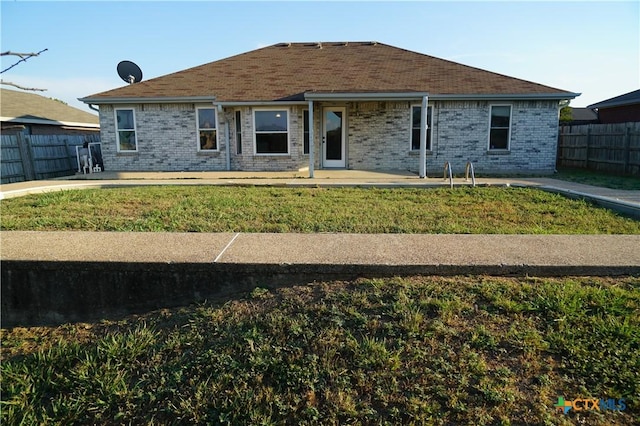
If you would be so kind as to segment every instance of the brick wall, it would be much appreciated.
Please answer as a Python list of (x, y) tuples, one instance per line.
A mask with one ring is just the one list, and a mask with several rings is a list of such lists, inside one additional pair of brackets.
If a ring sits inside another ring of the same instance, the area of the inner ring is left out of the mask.
[[(541, 101), (504, 103), (512, 106), (511, 141), (510, 150), (506, 152), (488, 152), (490, 102), (437, 101), (432, 103), (432, 119), (431, 150), (427, 154), (427, 169), (430, 176), (442, 174), (445, 161), (451, 163), (454, 173), (464, 173), (467, 161), (473, 162), (476, 173), (551, 173), (555, 170), (558, 123), (558, 102)], [(360, 169), (390, 169), (419, 171), (419, 152), (410, 150), (411, 102), (371, 102), (367, 103), (353, 103), (348, 106), (349, 148), (348, 152), (349, 168)]]
[[(358, 102), (349, 104), (348, 113), (348, 167), (355, 169), (384, 170), (405, 170), (410, 168), (410, 128), (411, 124), (410, 115), (411, 111), (409, 102)], [(415, 158), (415, 165), (417, 170), (419, 159)]]
[(224, 128), (224, 115), (218, 115), (218, 151), (210, 152), (198, 152), (199, 143), (196, 125), (196, 107), (208, 107), (212, 105), (176, 104), (137, 104), (135, 105), (118, 105), (117, 109), (124, 108), (133, 108), (135, 113), (137, 144), (138, 152), (117, 152), (114, 108), (110, 106), (100, 105), (100, 117), (103, 156), (106, 170), (131, 171), (209, 171), (226, 169), (226, 144)]
[[(472, 161), (477, 174), (486, 173), (551, 173), (555, 170), (557, 146), (558, 118), (558, 103), (551, 101), (522, 101), (508, 103), (472, 102), (437, 102), (433, 111), (433, 154), (427, 160), (428, 174), (442, 173), (444, 162), (449, 161), (455, 174), (463, 172), (467, 161)], [(488, 147), (490, 106), (494, 104), (512, 105), (510, 150), (506, 152), (489, 152)]]
[[(118, 153), (116, 147), (114, 107), (104, 105), (100, 107), (100, 119), (103, 156), (107, 170), (138, 171), (203, 171), (226, 170), (226, 151), (227, 147), (225, 123), (229, 123), (231, 170), (297, 170), (308, 167), (308, 155), (303, 154), (303, 111), (308, 107), (299, 105), (280, 107), (289, 111), (289, 153), (285, 155), (254, 155), (253, 107), (240, 107), (242, 126), (242, 154), (237, 154), (235, 109), (229, 108), (222, 114), (218, 114), (218, 152), (198, 152), (195, 104), (146, 104), (117, 106), (135, 108), (138, 149), (137, 153)], [(511, 139), (510, 150), (505, 152), (488, 152), (490, 101), (432, 101), (432, 149), (427, 156), (427, 171), (430, 176), (442, 175), (444, 161), (450, 162), (455, 173), (463, 173), (468, 160), (473, 162), (476, 174), (501, 173), (552, 173), (555, 168), (558, 125), (558, 103), (551, 101), (525, 101), (500, 103), (512, 105)], [(351, 169), (376, 170), (409, 170), (417, 172), (419, 167), (419, 152), (410, 151), (411, 102), (351, 102), (346, 105), (347, 167)], [(319, 169), (321, 162), (322, 104), (314, 103), (315, 167)]]

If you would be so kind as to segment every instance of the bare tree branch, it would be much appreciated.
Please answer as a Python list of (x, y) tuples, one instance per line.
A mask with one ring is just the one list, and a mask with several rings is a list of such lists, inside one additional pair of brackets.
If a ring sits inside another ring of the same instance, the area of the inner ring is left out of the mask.
[(48, 50), (46, 49), (43, 50), (43, 51), (36, 53), (23, 53), (8, 51), (0, 53), (0, 56), (8, 56), (6, 55), (18, 56), (22, 58), (24, 57), (31, 56), (37, 56), (44, 51)]
[(49, 49), (46, 48), (36, 53), (20, 53), (8, 51), (1, 53), (0, 56), (6, 56), (8, 55), (17, 56), (21, 58), (19, 61), (7, 68), (1, 71), (0, 70), (0, 74), (1, 74), (11, 69), (19, 64), (19, 63), (24, 62), (28, 59), (34, 56), (38, 56)]
[(45, 91), (48, 89), (32, 88), (27, 88), (11, 82), (3, 81), (5, 80), (0, 80), (0, 84), (12, 86), (23, 90), (32, 91)]

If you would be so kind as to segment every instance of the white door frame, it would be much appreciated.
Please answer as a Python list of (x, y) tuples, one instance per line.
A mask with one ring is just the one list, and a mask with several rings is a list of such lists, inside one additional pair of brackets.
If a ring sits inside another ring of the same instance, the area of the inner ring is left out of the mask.
[[(346, 168), (346, 107), (324, 107), (322, 118), (323, 123), (322, 140), (322, 165), (326, 168)], [(326, 117), (327, 112), (342, 112), (341, 129), (341, 159), (327, 159), (327, 127), (328, 121)]]

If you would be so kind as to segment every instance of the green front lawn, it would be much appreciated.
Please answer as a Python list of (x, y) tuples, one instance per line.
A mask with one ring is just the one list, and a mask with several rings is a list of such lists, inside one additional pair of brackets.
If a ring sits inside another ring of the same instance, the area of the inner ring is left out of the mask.
[(306, 233), (329, 232), (362, 233), (478, 233), (521, 234), (640, 234), (640, 221), (629, 219), (585, 201), (574, 200), (535, 189), (495, 187), (475, 188), (431, 189), (229, 187), (213, 186), (163, 186), (110, 189), (61, 191), (1, 201), (1, 230), (157, 231), (180, 232), (293, 232)]

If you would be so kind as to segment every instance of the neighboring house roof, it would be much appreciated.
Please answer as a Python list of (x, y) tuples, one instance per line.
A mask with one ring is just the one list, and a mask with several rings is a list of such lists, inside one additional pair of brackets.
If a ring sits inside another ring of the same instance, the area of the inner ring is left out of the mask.
[(625, 94), (602, 101), (588, 106), (588, 108), (592, 109), (607, 108), (638, 104), (640, 104), (640, 90), (636, 90)]
[(597, 121), (598, 117), (596, 113), (592, 109), (588, 108), (571, 108), (572, 117), (572, 121)]
[(303, 101), (311, 94), (341, 94), (428, 93), (431, 98), (467, 99), (481, 97), (505, 98), (509, 97), (565, 99), (575, 98), (578, 94), (491, 72), (376, 42), (324, 42), (320, 43), (281, 43), (149, 80), (89, 96), (80, 100), (89, 103), (116, 103), (137, 100), (151, 102), (190, 100), (229, 102)]
[(0, 89), (0, 121), (25, 124), (38, 124), (79, 127), (99, 128), (99, 121), (98, 116), (67, 105), (59, 101), (44, 97), (36, 94), (5, 89)]

